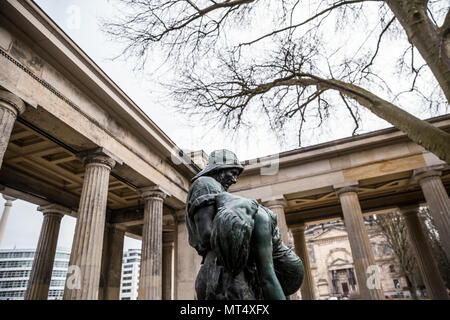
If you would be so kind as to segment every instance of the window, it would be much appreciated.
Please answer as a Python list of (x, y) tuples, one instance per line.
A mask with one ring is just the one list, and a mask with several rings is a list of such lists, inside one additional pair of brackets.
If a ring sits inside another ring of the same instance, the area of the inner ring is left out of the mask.
[(133, 262), (136, 262), (138, 260), (135, 258), (131, 259), (129, 259), (128, 258), (127, 263)]
[(34, 257), (34, 252), (1, 252), (0, 254), (0, 258), (30, 258)]
[(400, 288), (400, 283), (398, 279), (393, 279), (394, 287), (398, 289)]
[(122, 297), (121, 300), (131, 300), (131, 298), (129, 297)]
[(124, 268), (131, 268), (134, 266), (130, 264), (131, 265), (124, 265)]
[(49, 297), (62, 297), (63, 295), (63, 290), (49, 290), (48, 298)]
[(70, 254), (66, 253), (56, 253), (55, 255), (55, 259), (62, 259), (69, 260), (70, 256)]
[(0, 268), (10, 268), (31, 267), (33, 262), (34, 261), (29, 260), (27, 261), (0, 261)]
[(55, 268), (68, 268), (69, 264), (69, 262), (67, 261), (56, 261), (55, 260), (53, 268), (54, 267)]
[(131, 289), (126, 289), (122, 290), (122, 293), (130, 293), (131, 291)]
[(125, 278), (124, 276), (123, 281), (132, 280), (132, 277), (130, 276), (126, 277)]
[(0, 297), (24, 297), (25, 293), (25, 290), (21, 290), (23, 291), (10, 291), (0, 292)]
[(0, 274), (0, 278), (12, 278), (29, 277), (30, 275), (31, 270), (16, 270), (12, 271), (1, 271)]
[(26, 288), (27, 286), (28, 280), (13, 280), (11, 281), (1, 281), (0, 284), (0, 288)]
[(67, 272), (63, 270), (56, 270), (52, 272), (52, 277), (63, 277), (65, 278), (67, 274)]
[(389, 269), (391, 273), (395, 273), (396, 272), (395, 269), (394, 265), (389, 265)]
[(132, 271), (130, 270), (125, 271), (123, 272), (124, 276), (126, 274), (132, 274)]
[(389, 246), (385, 245), (384, 248), (384, 254), (386, 255), (390, 255), (392, 252), (391, 248)]
[(65, 283), (65, 280), (51, 280), (50, 287), (64, 287)]
[(130, 287), (131, 285), (131, 283), (124, 283), (123, 282), (122, 287)]

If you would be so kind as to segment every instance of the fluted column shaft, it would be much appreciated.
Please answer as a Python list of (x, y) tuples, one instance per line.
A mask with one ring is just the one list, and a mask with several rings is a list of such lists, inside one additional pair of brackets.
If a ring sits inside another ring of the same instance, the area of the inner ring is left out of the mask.
[(103, 247), (101, 272), (99, 288), (99, 300), (120, 300), (120, 287), (122, 263), (124, 239), (125, 233), (124, 231), (116, 228), (107, 224), (105, 228)]
[(436, 170), (428, 170), (424, 168), (414, 171), (414, 178), (418, 180), (424, 195), (435, 225), (439, 233), (441, 244), (448, 258), (450, 259), (450, 200), (445, 188), (440, 177), (442, 171)]
[(140, 190), (145, 201), (144, 208), (144, 220), (142, 240), (142, 254), (139, 283), (139, 291), (138, 296), (139, 300), (162, 300), (162, 234), (163, 212), (163, 201), (167, 194), (159, 188), (150, 187)]
[(64, 300), (94, 300), (98, 299), (102, 252), (104, 236), (106, 211), (108, 188), (110, 171), (114, 166), (116, 162), (109, 157), (98, 153), (94, 153), (87, 156), (84, 161), (86, 167), (78, 214), (70, 260), (70, 266), (75, 266), (79, 268), (80, 274), (80, 288), (70, 288), (66, 287), (64, 294)]
[(350, 245), (355, 268), (355, 271), (359, 286), (360, 298), (364, 300), (384, 300), (384, 294), (380, 284), (380, 289), (374, 288), (369, 288), (367, 285), (368, 276), (367, 271), (369, 266), (376, 266), (375, 260), (373, 256), (367, 231), (364, 222), (361, 209), (358, 198), (356, 187), (345, 187), (341, 188), (337, 188), (337, 194), (340, 200), (345, 226), (347, 230)]
[(174, 241), (163, 241), (162, 264), (162, 300), (173, 300), (172, 293), (172, 277), (173, 259)]
[(294, 242), (295, 251), (302, 261), (304, 269), (304, 277), (302, 285), (300, 289), (301, 290), (302, 300), (315, 300), (314, 283), (311, 270), (307, 248), (305, 236), (305, 228), (306, 228), (304, 224), (299, 224), (291, 228), (292, 233)]
[(17, 199), (15, 199), (15, 198), (3, 195), (3, 197), (6, 201), (4, 207), (3, 213), (1, 218), (0, 221), (0, 246), (5, 232), (6, 226), (10, 211), (12, 207), (12, 202)]
[(43, 212), (44, 218), (41, 230), (37, 247), (34, 258), (27, 289), (25, 296), (25, 300), (47, 300), (51, 279), (59, 232), (61, 220), (64, 215), (68, 210), (58, 205), (49, 205), (47, 206), (39, 207), (38, 210)]
[(202, 257), (197, 253), (195, 249), (190, 246), (188, 240), (188, 233), (186, 225), (184, 209), (177, 214), (177, 223), (175, 257), (175, 268), (176, 284), (175, 288), (176, 290), (175, 295), (177, 300), (194, 300), (196, 296), (195, 287), (195, 281), (199, 270), (201, 266)]
[(0, 169), (2, 166), (3, 158), (8, 145), (11, 133), (17, 116), (25, 111), (25, 106), (22, 100), (13, 94), (5, 90), (0, 89)]
[(431, 252), (431, 249), (425, 236), (417, 213), (417, 207), (413, 208), (403, 208), (401, 212), (405, 219), (408, 231), (408, 235), (416, 258), (416, 262), (419, 268), (429, 296), (431, 299), (448, 300), (447, 290), (441, 276), (436, 262)]
[(292, 237), (289, 230), (287, 226), (285, 214), (284, 209), (286, 207), (287, 203), (283, 197), (279, 199), (270, 200), (264, 201), (263, 199), (262, 204), (266, 207), (273, 211), (277, 216), (277, 225), (280, 231), (282, 240), (284, 244), (288, 245), (292, 245)]

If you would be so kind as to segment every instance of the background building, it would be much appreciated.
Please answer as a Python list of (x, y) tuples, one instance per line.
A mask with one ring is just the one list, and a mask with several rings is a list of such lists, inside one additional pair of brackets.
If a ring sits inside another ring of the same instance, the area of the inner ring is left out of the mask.
[(139, 277), (140, 271), (141, 253), (141, 249), (130, 249), (123, 254), (121, 278), (120, 293), (120, 300), (137, 300), (138, 295)]
[[(305, 233), (307, 244), (309, 260), (314, 281), (316, 299), (327, 299), (358, 298), (358, 283), (355, 274), (353, 260), (350, 245), (345, 227), (342, 221), (333, 221), (328, 223), (313, 225), (309, 226)], [(406, 280), (400, 271), (400, 267), (397, 260), (392, 251), (387, 244), (385, 238), (376, 225), (369, 220), (365, 219), (365, 224), (368, 232), (373, 255), (380, 272), (381, 282), (385, 297), (394, 298), (407, 298), (411, 295), (407, 289)]]
[[(9, 250), (1, 249), (0, 252), (0, 300), (23, 300), (26, 292), (35, 253), (35, 250), (25, 249), (13, 249)], [(56, 252), (52, 275), (48, 297), (49, 300), (62, 299), (70, 255), (70, 251), (66, 250), (57, 250)]]

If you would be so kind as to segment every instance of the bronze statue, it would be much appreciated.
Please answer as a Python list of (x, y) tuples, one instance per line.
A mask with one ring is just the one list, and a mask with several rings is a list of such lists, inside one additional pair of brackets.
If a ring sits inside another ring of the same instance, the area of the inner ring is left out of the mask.
[(300, 258), (282, 242), (280, 232), (277, 226), (277, 218), (275, 213), (261, 205), (255, 200), (247, 199), (227, 193), (227, 189), (236, 182), (243, 169), (234, 153), (227, 150), (218, 150), (211, 153), (207, 166), (193, 178), (187, 201), (186, 218), (190, 244), (203, 258), (201, 267), (196, 280), (195, 287), (198, 300), (248, 300), (261, 299), (282, 300), (298, 290), (303, 280), (304, 269)]

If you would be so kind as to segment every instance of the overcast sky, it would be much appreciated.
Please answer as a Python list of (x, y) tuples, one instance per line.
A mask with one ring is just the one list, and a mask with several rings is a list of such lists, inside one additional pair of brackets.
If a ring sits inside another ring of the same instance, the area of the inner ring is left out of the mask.
[[(129, 96), (133, 99), (142, 110), (180, 147), (184, 149), (197, 150), (202, 149), (208, 153), (216, 149), (226, 148), (232, 150), (243, 160), (276, 153), (295, 148), (293, 144), (282, 144), (276, 140), (274, 136), (268, 135), (260, 128), (254, 128), (248, 133), (242, 133), (239, 139), (232, 140), (229, 134), (225, 133), (218, 129), (210, 131), (207, 126), (189, 123), (187, 119), (180, 115), (169, 112), (161, 97), (163, 93), (161, 88), (154, 82), (151, 74), (133, 71), (133, 61), (111, 60), (118, 52), (119, 47), (106, 39), (99, 27), (99, 17), (107, 17), (117, 13), (107, 0), (35, 0), (38, 4), (90, 57)], [(9, 218), (4, 239), (0, 245), (0, 248), (36, 248), (42, 221), (42, 214), (36, 211), (36, 206), (17, 199), (13, 205)], [(350, 135), (352, 124), (348, 121), (332, 121), (340, 118), (341, 114), (337, 113), (328, 123), (321, 135), (310, 134), (307, 140), (307, 144), (317, 143)], [(58, 246), (70, 250), (75, 226), (75, 219), (65, 216), (62, 221)], [(387, 123), (370, 114), (365, 113), (364, 123), (359, 133), (387, 127)], [(141, 242), (131, 239), (126, 239), (125, 249), (139, 247)], [(424, 113), (419, 115), (422, 119), (432, 115)], [(0, 210), (3, 210), (4, 201), (1, 197), (0, 204)], [(155, 65), (159, 63), (156, 58)], [(166, 74), (170, 77), (170, 71)]]

